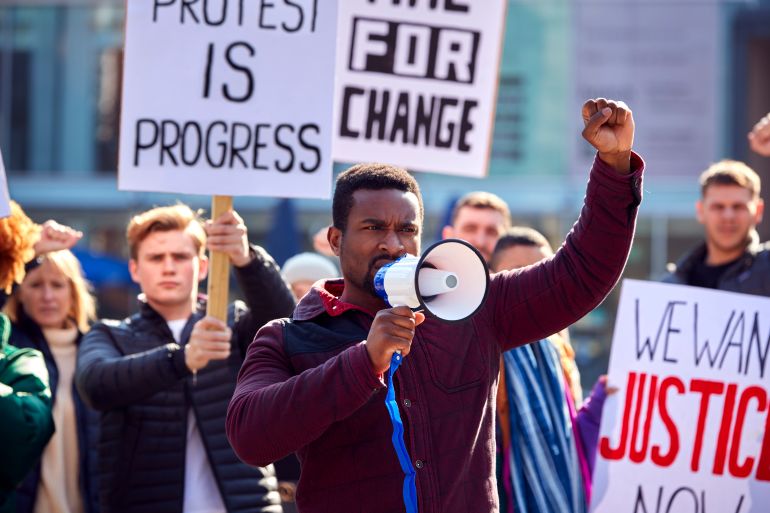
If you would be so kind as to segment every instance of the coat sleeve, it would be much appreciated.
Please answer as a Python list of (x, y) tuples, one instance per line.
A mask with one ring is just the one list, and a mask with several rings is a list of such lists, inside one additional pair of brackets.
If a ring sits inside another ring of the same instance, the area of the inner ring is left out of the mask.
[(644, 163), (638, 155), (632, 154), (632, 173), (621, 175), (597, 157), (591, 170), (584, 204), (579, 218), (572, 228), (561, 248), (550, 259), (519, 270), (503, 272), (493, 275), (490, 281), (489, 299), (480, 321), (490, 324), (500, 346), (504, 350), (547, 337), (569, 326), (599, 305), (611, 291), (619, 279), (627, 261), (634, 235), (638, 207), (641, 201), (641, 181)]
[(144, 352), (127, 355), (122, 354), (115, 342), (113, 330), (123, 329), (102, 322), (95, 325), (83, 338), (78, 353), (76, 375), (76, 384), (81, 396), (90, 407), (101, 411), (121, 408), (144, 400), (157, 392), (164, 390), (189, 374), (185, 362), (183, 349), (176, 343), (165, 344)]
[(252, 250), (255, 256), (249, 264), (240, 268), (234, 267), (235, 275), (248, 307), (247, 313), (238, 318), (234, 327), (234, 335), (241, 348), (241, 354), (245, 354), (246, 349), (253, 339), (258, 330), (269, 321), (290, 316), (295, 306), (293, 294), (280, 274), (280, 269), (274, 260), (265, 250), (258, 246), (252, 246)]
[(595, 465), (602, 413), (607, 395), (606, 386), (602, 381), (597, 381), (592, 390), (591, 394), (577, 413), (576, 420), (577, 429), (584, 452), (589, 471), (592, 475)]
[(247, 356), (239, 374), (235, 392), (228, 408), (226, 426), (228, 438), (234, 450), (243, 461), (250, 465), (263, 466), (278, 460), (320, 437), (331, 424), (347, 417), (366, 404), (375, 392), (385, 386), (375, 375), (363, 342), (347, 349), (319, 366), (294, 375), (291, 364), (282, 347), (282, 320), (276, 320), (262, 328), (249, 348)]
[(0, 437), (1, 442), (0, 447), (0, 489), (11, 489), (16, 487), (37, 462), (54, 431), (54, 425), (51, 413), (51, 398), (48, 383), (48, 375), (42, 355), (33, 349), (7, 349), (4, 365), (0, 372)]

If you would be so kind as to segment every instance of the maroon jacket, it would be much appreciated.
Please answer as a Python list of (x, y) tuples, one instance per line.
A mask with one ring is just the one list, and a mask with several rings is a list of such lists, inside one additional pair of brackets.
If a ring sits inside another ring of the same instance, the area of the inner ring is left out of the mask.
[[(494, 429), (496, 391), (501, 351), (548, 336), (568, 326), (596, 307), (608, 294), (621, 275), (633, 239), (636, 215), (641, 196), (642, 160), (634, 154), (631, 174), (623, 177), (597, 158), (590, 175), (584, 209), (561, 249), (549, 260), (522, 270), (492, 275), (486, 304), (472, 320), (453, 325), (429, 318), (417, 328), (410, 353), (395, 376), (396, 393), (405, 427), (405, 441), (417, 473), (417, 491), (420, 513), (484, 513), (497, 511)], [(390, 513), (404, 511), (402, 495), (403, 475), (391, 442), (392, 428), (386, 409), (384, 381), (373, 371), (364, 343), (373, 319), (372, 314), (338, 300), (345, 284), (342, 280), (325, 282), (323, 289), (315, 288), (298, 304), (292, 319), (275, 320), (260, 329), (248, 350), (227, 415), (227, 434), (234, 450), (248, 464), (264, 466), (296, 451), (302, 466), (296, 501), (301, 513)]]

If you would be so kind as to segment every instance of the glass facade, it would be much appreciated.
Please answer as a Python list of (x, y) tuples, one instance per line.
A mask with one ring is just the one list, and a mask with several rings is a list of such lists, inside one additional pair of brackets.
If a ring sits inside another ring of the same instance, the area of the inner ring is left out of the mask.
[(93, 174), (103, 172), (114, 172), (116, 159), (117, 123), (119, 111), (122, 28), (123, 13), (120, 5), (50, 5), (34, 7), (0, 7), (0, 145), (10, 174), (31, 175)]

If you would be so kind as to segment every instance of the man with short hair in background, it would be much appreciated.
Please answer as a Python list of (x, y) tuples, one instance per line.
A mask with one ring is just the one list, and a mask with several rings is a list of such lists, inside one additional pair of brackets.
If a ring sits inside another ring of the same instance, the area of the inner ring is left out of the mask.
[(442, 233), (442, 239), (456, 238), (465, 240), (475, 247), (482, 255), (486, 262), (490, 261), (497, 241), (500, 237), (511, 225), (511, 218), (508, 206), (500, 197), (492, 193), (484, 191), (474, 191), (463, 196), (454, 205), (451, 218), (451, 224), (444, 227)]
[[(231, 210), (204, 224), (188, 206), (180, 205), (152, 209), (133, 217), (127, 229), (132, 279), (142, 288), (140, 312), (122, 321), (104, 321), (96, 324), (81, 342), (75, 379), (83, 399), (101, 413), (101, 437), (99, 446), (100, 506), (102, 513), (227, 513), (278, 513), (282, 511), (272, 467), (258, 468), (241, 463), (225, 436), (225, 415), (247, 347), (259, 327), (273, 318), (289, 315), (294, 308), (294, 300), (273, 259), (261, 247), (248, 245), (246, 225), (237, 213)], [(208, 273), (207, 249), (227, 254), (249, 308), (237, 301), (229, 310), (227, 323), (205, 314), (205, 304), (199, 301), (198, 286)]]
[(668, 264), (669, 274), (663, 278), (665, 282), (759, 295), (770, 296), (770, 245), (760, 243), (755, 227), (761, 222), (764, 210), (764, 203), (760, 196), (761, 183), (758, 175), (748, 166), (742, 162), (731, 160), (723, 160), (710, 166), (700, 177), (701, 197), (696, 203), (696, 218), (704, 227), (704, 242), (685, 255), (675, 264)]

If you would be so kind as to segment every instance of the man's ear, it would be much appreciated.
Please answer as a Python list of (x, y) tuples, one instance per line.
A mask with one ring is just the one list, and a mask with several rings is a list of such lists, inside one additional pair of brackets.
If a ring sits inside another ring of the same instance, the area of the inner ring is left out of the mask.
[(199, 282), (203, 281), (207, 276), (208, 272), (209, 262), (208, 257), (204, 255), (199, 257), (199, 274), (198, 278)]
[(335, 256), (340, 256), (340, 251), (341, 243), (343, 235), (341, 230), (337, 228), (333, 226), (329, 226), (327, 233), (327, 240)]
[(454, 229), (451, 225), (445, 225), (442, 230), (442, 239), (455, 238)]
[(757, 207), (755, 217), (755, 224), (760, 224), (763, 218), (764, 208), (764, 202), (762, 198), (757, 199)]
[(703, 214), (704, 208), (703, 201), (701, 200), (697, 200), (695, 206), (696, 214), (696, 218), (699, 223), (703, 224)]
[(140, 284), (140, 282), (137, 274), (138, 270), (138, 264), (136, 260), (132, 258), (128, 261), (129, 270), (132, 280), (135, 283)]

